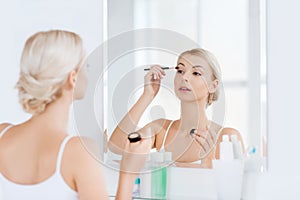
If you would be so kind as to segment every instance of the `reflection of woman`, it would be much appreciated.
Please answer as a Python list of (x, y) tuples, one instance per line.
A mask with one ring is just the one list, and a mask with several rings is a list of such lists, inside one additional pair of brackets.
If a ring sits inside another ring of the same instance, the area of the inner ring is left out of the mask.
[[(52, 31), (36, 33), (27, 40), (22, 56), (20, 77), (17, 86), (19, 93), (19, 100), (24, 110), (34, 115), (29, 120), (17, 125), (0, 124), (0, 192), (2, 192), (1, 200), (22, 199), (47, 199), (51, 200), (58, 199), (70, 200), (77, 199), (108, 199), (104, 183), (104, 177), (101, 170), (101, 165), (85, 150), (79, 137), (71, 137), (66, 134), (69, 110), (72, 100), (83, 98), (87, 84), (87, 79), (85, 63), (85, 54), (80, 37), (74, 33), (65, 31), (54, 30)], [(118, 196), (123, 199), (129, 198), (132, 185), (135, 177), (129, 173), (121, 172)], [(141, 152), (139, 144), (128, 145), (130, 152), (136, 151)], [(133, 157), (128, 154), (123, 158), (132, 161)], [(141, 142), (147, 146), (146, 142)], [(127, 166), (127, 170), (132, 170)]]
[[(177, 73), (174, 80), (174, 87), (176, 95), (181, 100), (181, 114), (180, 119), (173, 121), (166, 119), (159, 119), (151, 122), (139, 131), (143, 134), (152, 134), (152, 147), (161, 150), (172, 151), (174, 160), (180, 163), (190, 163), (195, 161), (202, 160), (201, 167), (211, 167), (212, 159), (219, 158), (219, 150), (220, 136), (226, 134), (230, 135), (234, 134), (237, 135), (239, 140), (243, 141), (238, 131), (232, 128), (225, 128), (208, 119), (206, 112), (206, 108), (218, 99), (219, 91), (219, 83), (221, 80), (220, 70), (217, 61), (211, 53), (202, 49), (194, 49), (184, 52), (179, 56), (177, 64)], [(166, 73), (158, 66), (152, 66), (150, 70), (145, 76), (145, 84), (143, 93), (136, 103), (122, 120), (114, 131), (110, 139), (110, 149), (116, 153), (120, 153), (124, 146), (126, 134), (135, 130), (138, 122), (147, 107), (158, 93), (161, 80)], [(196, 134), (190, 135), (191, 129), (196, 129)]]

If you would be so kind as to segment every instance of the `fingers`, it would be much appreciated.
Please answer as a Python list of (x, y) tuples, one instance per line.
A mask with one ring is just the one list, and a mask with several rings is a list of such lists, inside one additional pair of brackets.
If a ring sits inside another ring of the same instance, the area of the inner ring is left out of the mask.
[(206, 137), (206, 141), (211, 149), (212, 148), (213, 148), (215, 144), (215, 142), (213, 134), (211, 132), (207, 131)]
[(152, 80), (161, 80), (163, 77), (164, 76), (166, 75), (165, 71), (160, 67), (162, 66), (156, 65), (150, 67), (150, 71), (146, 74), (149, 74)]
[(197, 131), (194, 132), (193, 137), (195, 141), (196, 141), (199, 146), (200, 152), (200, 156), (204, 156), (208, 153), (215, 147), (216, 141), (216, 133), (213, 131), (210, 130), (202, 133), (197, 133)]
[(204, 152), (208, 152), (210, 150), (210, 146), (206, 139), (204, 138), (202, 137), (204, 136), (195, 135), (193, 136), (195, 140), (199, 146), (200, 150)]

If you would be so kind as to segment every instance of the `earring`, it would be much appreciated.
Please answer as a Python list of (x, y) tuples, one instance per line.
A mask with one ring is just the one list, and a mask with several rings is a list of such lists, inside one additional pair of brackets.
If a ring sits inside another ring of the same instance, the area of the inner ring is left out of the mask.
[(210, 105), (213, 101), (214, 93), (209, 93), (208, 104)]

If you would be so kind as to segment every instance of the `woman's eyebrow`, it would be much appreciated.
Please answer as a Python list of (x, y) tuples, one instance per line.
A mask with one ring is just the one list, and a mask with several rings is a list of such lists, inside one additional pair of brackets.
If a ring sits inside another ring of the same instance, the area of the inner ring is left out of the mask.
[(179, 65), (185, 66), (184, 67), (186, 66), (182, 63), (178, 63), (177, 67)]
[(204, 67), (200, 65), (197, 65), (192, 67), (193, 68), (200, 68), (205, 71), (205, 68)]
[[(194, 65), (196, 66), (192, 66), (192, 68), (201, 68), (204, 72), (205, 70), (205, 68), (203, 66), (199, 65)], [(186, 66), (182, 63), (178, 63), (177, 67), (178, 65), (182, 65), (184, 67)]]

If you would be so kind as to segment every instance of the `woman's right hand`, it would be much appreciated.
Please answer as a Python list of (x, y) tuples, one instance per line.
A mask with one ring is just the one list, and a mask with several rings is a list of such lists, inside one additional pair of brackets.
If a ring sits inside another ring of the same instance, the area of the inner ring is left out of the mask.
[(147, 95), (148, 95), (154, 98), (157, 94), (160, 88), (161, 79), (166, 75), (165, 71), (158, 65), (153, 65), (155, 66), (151, 66), (149, 71), (144, 77), (144, 94)]
[(141, 138), (141, 141), (135, 142), (136, 143), (131, 143), (127, 140), (126, 146), (125, 147), (125, 151), (123, 152), (122, 159), (120, 167), (120, 173), (117, 193), (116, 196), (116, 200), (131, 200), (132, 198), (132, 193), (134, 185), (135, 180), (142, 168), (145, 164), (149, 151), (150, 152), (152, 141), (150, 138), (146, 139)]
[(124, 151), (122, 155), (122, 160), (120, 165), (120, 169), (123, 173), (136, 174), (140, 173), (140, 171), (145, 164), (146, 162), (147, 157), (152, 147), (152, 138), (142, 138), (141, 141), (135, 142), (136, 143), (131, 143), (128, 141), (126, 141), (126, 145)]

